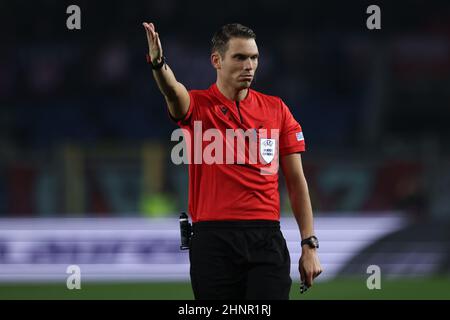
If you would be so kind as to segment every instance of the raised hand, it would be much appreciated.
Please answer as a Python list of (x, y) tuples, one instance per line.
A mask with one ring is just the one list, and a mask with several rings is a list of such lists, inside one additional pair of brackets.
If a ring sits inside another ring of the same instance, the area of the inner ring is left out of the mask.
[(149, 49), (149, 53), (152, 63), (156, 64), (156, 63), (160, 62), (161, 58), (162, 58), (163, 54), (161, 43), (159, 36), (159, 34), (155, 31), (155, 27), (153, 23), (148, 23), (144, 22), (143, 25), (146, 31), (146, 34), (148, 42)]

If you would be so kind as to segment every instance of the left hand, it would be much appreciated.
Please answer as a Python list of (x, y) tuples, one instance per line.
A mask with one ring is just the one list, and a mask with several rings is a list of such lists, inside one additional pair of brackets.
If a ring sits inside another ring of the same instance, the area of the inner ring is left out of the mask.
[(317, 253), (316, 249), (310, 248), (305, 245), (302, 249), (302, 254), (299, 260), (299, 270), (302, 282), (308, 287), (311, 287), (313, 284), (313, 280), (322, 273), (323, 270), (320, 263)]

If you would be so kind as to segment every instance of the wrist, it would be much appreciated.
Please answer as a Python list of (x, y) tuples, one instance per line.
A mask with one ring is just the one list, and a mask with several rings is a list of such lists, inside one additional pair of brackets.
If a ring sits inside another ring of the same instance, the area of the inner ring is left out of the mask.
[(313, 249), (319, 248), (319, 242), (316, 236), (312, 235), (314, 236), (311, 236), (302, 240), (301, 243), (302, 248), (306, 248)]
[(151, 62), (152, 65), (156, 65), (160, 64), (163, 59), (162, 57), (158, 57), (160, 58), (153, 59)]
[(158, 70), (162, 68), (165, 64), (165, 57), (163, 56), (160, 57), (155, 59), (151, 59), (151, 57), (148, 53), (146, 56), (147, 63), (151, 66), (153, 70)]
[(305, 244), (300, 248), (302, 248), (302, 252), (303, 254), (307, 254), (316, 253), (317, 251), (317, 249), (315, 248), (310, 247), (310, 246)]

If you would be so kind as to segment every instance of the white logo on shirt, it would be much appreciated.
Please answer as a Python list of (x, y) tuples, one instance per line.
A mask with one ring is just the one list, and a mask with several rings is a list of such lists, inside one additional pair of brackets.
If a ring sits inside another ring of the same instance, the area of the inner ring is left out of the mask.
[(275, 150), (276, 140), (274, 139), (267, 139), (261, 138), (260, 141), (260, 153), (263, 159), (266, 163), (270, 163), (273, 159), (275, 154)]

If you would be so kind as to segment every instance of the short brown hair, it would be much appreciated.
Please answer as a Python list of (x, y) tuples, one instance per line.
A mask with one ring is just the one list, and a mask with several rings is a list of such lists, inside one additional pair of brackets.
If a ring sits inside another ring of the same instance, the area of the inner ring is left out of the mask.
[(256, 39), (256, 35), (253, 30), (241, 24), (237, 23), (233, 23), (231, 24), (227, 24), (221, 27), (214, 35), (211, 42), (212, 46), (210, 47), (212, 52), (218, 51), (221, 56), (223, 57), (228, 48), (228, 43), (231, 38)]

